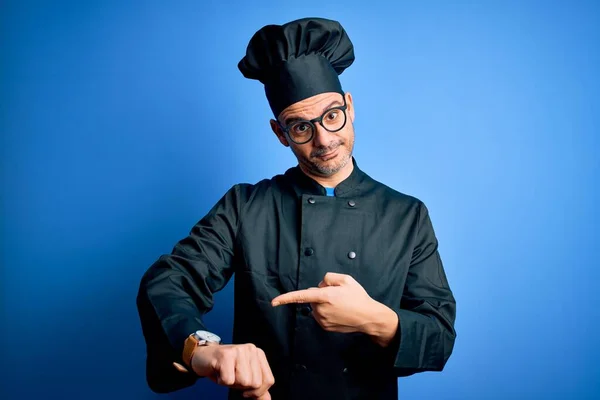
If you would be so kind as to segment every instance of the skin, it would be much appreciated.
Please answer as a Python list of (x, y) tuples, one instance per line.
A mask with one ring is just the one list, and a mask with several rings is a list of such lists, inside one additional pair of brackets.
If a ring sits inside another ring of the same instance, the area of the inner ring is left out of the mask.
[[(371, 298), (362, 286), (349, 275), (328, 272), (317, 287), (282, 294), (272, 300), (272, 306), (276, 307), (288, 304), (307, 303), (312, 305), (312, 315), (323, 329), (333, 332), (361, 332), (367, 334), (380, 346), (387, 347), (398, 330), (398, 316), (393, 310)], [(245, 397), (261, 400), (271, 400), (269, 389), (275, 381), (264, 352), (252, 344), (234, 345), (213, 345), (198, 347), (193, 352), (191, 365), (196, 374), (209, 378), (218, 384), (243, 391)], [(310, 142), (300, 145), (291, 141), (275, 120), (270, 121), (271, 127), (281, 144), (291, 149), (304, 173), (325, 187), (334, 187), (349, 177), (353, 170), (352, 155), (354, 144), (354, 108), (351, 94), (346, 92), (347, 120), (345, 127), (337, 132), (329, 132), (316, 122), (316, 133)], [(294, 118), (309, 120), (322, 115), (330, 107), (343, 105), (342, 95), (337, 93), (323, 93), (296, 103), (283, 110), (277, 119), (285, 127), (287, 120)]]
[(327, 331), (344, 333), (359, 332), (367, 334), (378, 344), (383, 347), (387, 347), (396, 334), (398, 326), (398, 317), (396, 313), (385, 305), (371, 298), (365, 290), (354, 278), (349, 275), (329, 272), (324, 277), (317, 287), (310, 288), (286, 293), (276, 297), (271, 301), (274, 307), (289, 304), (309, 303), (312, 308), (312, 315), (322, 328)]
[(263, 350), (250, 343), (237, 345), (211, 345), (198, 347), (192, 354), (191, 367), (197, 375), (207, 377), (217, 384), (243, 391), (244, 397), (260, 400), (271, 400), (268, 389), (274, 384), (275, 380)]
[[(319, 123), (315, 123), (316, 131), (314, 137), (310, 142), (299, 145), (290, 140), (275, 120), (270, 121), (271, 128), (283, 146), (289, 147), (298, 160), (298, 165), (304, 173), (325, 187), (334, 187), (349, 176), (354, 168), (351, 161), (354, 144), (354, 129), (353, 125), (355, 116), (352, 97), (350, 93), (345, 94), (347, 106), (346, 112), (347, 118), (346, 124), (343, 129), (337, 132), (330, 132), (324, 129)], [(283, 126), (287, 126), (286, 120), (297, 118), (309, 120), (321, 116), (325, 110), (335, 106), (343, 106), (343, 100), (342, 95), (338, 93), (322, 93), (291, 105), (282, 111), (277, 119)]]

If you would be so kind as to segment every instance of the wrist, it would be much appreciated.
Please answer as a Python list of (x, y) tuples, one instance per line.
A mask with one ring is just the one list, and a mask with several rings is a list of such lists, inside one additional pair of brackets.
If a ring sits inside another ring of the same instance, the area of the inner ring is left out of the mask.
[(196, 372), (192, 364), (192, 359), (198, 358), (193, 356), (198, 350), (206, 348), (212, 345), (217, 345), (221, 343), (221, 338), (216, 334), (203, 330), (197, 330), (188, 336), (185, 341), (182, 355), (182, 359), (188, 370), (191, 369)]
[(208, 343), (204, 345), (198, 346), (193, 350), (192, 355), (190, 362), (190, 366), (194, 373), (200, 377), (205, 377), (211, 375), (212, 371), (212, 365), (211, 361), (213, 357), (213, 350), (220, 345), (216, 343)]
[(393, 339), (397, 333), (399, 320), (397, 313), (390, 308), (383, 304), (373, 300), (373, 304), (370, 308), (369, 315), (369, 322), (364, 327), (364, 333), (370, 336), (372, 340), (381, 346), (386, 347)]

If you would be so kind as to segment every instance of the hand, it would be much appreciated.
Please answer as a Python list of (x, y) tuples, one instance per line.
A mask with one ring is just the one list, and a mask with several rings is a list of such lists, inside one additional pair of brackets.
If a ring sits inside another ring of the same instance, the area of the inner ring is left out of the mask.
[(273, 375), (263, 350), (252, 344), (244, 344), (240, 345), (212, 345), (197, 347), (192, 355), (191, 366), (198, 375), (207, 377), (216, 383), (227, 387), (242, 390), (244, 397), (260, 400), (272, 400), (268, 390), (274, 383)]
[(313, 311), (313, 315), (315, 319), (324, 330), (335, 332), (367, 332), (374, 309), (378, 303), (370, 297), (363, 287), (352, 277), (348, 275), (330, 272), (326, 274), (323, 280), (319, 283), (318, 288), (312, 288), (286, 293), (276, 297), (272, 301), (272, 306), (277, 306), (292, 303), (310, 303)]

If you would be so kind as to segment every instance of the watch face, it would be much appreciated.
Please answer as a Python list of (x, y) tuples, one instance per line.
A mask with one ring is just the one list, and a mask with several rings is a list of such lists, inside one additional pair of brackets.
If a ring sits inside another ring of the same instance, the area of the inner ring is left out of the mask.
[(220, 343), (221, 339), (219, 336), (210, 332), (201, 330), (199, 330), (195, 332), (195, 336), (200, 340), (205, 340), (209, 342), (215, 342)]

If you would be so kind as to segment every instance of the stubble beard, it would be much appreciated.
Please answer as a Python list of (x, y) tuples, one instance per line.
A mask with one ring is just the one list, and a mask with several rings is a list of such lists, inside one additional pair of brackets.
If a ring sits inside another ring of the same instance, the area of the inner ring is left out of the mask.
[[(309, 160), (311, 166), (314, 171), (321, 175), (328, 176), (333, 175), (343, 169), (349, 162), (351, 157), (351, 153), (344, 143), (341, 143), (337, 148), (339, 153), (336, 158), (337, 159), (327, 162), (322, 162), (316, 159)], [(335, 150), (335, 148), (326, 152), (325, 153)]]
[[(350, 161), (352, 157), (352, 142), (349, 146), (346, 141), (340, 141), (326, 148), (322, 148), (314, 152), (308, 157), (301, 157), (304, 165), (311, 173), (321, 176), (330, 176), (335, 174), (344, 168)], [(339, 151), (335, 160), (323, 162), (316, 158), (321, 155), (329, 153), (336, 150)]]

